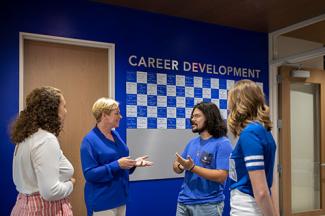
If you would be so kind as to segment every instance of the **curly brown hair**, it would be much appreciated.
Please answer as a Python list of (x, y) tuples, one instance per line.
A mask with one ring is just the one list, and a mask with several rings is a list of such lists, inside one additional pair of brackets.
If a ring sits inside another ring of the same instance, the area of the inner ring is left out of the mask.
[(228, 94), (228, 106), (230, 110), (230, 113), (227, 120), (228, 126), (231, 132), (237, 137), (243, 129), (251, 122), (255, 121), (260, 122), (269, 132), (272, 128), (272, 123), (270, 119), (270, 114), (269, 107), (265, 103), (264, 94), (260, 86), (259, 86), (254, 82), (250, 80), (240, 80), (231, 88)]
[(44, 87), (36, 88), (27, 96), (26, 101), (26, 107), (20, 113), (20, 114), (12, 124), (11, 127), (11, 139), (14, 144), (20, 143), (33, 134), (40, 128), (52, 133), (58, 136), (61, 130), (62, 123), (58, 114), (62, 94), (60, 90), (53, 87), (46, 86)]

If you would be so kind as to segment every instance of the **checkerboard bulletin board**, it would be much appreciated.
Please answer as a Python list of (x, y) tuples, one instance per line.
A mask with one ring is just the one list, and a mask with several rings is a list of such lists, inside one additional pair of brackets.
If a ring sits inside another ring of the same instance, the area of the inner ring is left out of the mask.
[[(194, 105), (202, 101), (214, 102), (219, 108), (222, 116), (225, 120), (227, 117), (227, 94), (230, 88), (234, 85), (235, 81), (228, 79), (221, 79), (208, 77), (192, 76), (179, 75), (163, 73), (157, 73), (141, 71), (128, 71), (126, 81), (126, 106), (127, 128), (130, 129), (142, 128), (153, 129), (191, 129), (190, 116)], [(263, 82), (258, 84), (263, 88)]]

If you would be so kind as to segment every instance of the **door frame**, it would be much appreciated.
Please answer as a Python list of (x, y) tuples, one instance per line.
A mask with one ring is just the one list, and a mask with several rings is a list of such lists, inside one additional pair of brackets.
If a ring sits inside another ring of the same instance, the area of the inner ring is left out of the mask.
[(108, 55), (108, 71), (107, 69), (108, 77), (108, 94), (110, 98), (115, 98), (115, 44), (111, 43), (100, 42), (70, 38), (38, 34), (24, 32), (20, 32), (19, 35), (19, 111), (23, 110), (23, 106), (24, 102), (23, 100), (24, 78), (24, 40), (30, 40), (54, 43), (82, 46), (88, 47), (97, 48), (107, 49)]
[[(325, 140), (324, 136), (325, 126), (325, 121), (320, 120), (325, 118), (325, 99), (324, 101), (325, 93), (325, 74), (324, 70), (307, 68), (309, 69), (305, 69), (311, 72), (311, 77), (307, 78), (292, 78), (289, 73), (296, 68), (283, 65), (280, 69), (281, 80), (279, 84), (279, 117), (282, 121), (279, 133), (279, 160), (281, 163), (281, 170), (279, 185), (282, 191), (280, 194), (280, 205), (282, 208), (282, 215), (290, 216), (291, 215), (297, 216), (312, 215), (321, 215), (325, 214), (325, 201), (324, 197), (325, 193), (325, 189), (323, 181), (325, 173), (321, 164), (325, 163)], [(319, 127), (320, 141), (320, 180), (320, 209), (296, 213), (292, 213), (292, 203), (291, 190), (292, 186), (291, 179), (291, 139), (290, 132), (291, 134), (290, 106), (291, 108), (290, 99), (282, 96), (290, 94), (290, 84), (295, 82), (308, 83), (316, 83), (320, 85), (319, 111), (320, 117)]]

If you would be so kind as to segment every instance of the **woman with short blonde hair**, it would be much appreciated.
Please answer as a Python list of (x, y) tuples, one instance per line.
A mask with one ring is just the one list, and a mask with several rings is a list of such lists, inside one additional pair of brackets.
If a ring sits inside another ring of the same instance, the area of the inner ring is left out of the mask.
[(141, 167), (150, 166), (152, 163), (146, 160), (147, 156), (143, 156), (136, 159), (131, 159), (129, 155), (129, 150), (126, 144), (115, 129), (119, 127), (119, 123), (122, 118), (120, 111), (118, 102), (109, 98), (99, 98), (94, 104), (92, 108), (93, 115), (96, 120), (96, 125), (83, 139), (80, 150), (83, 173), (86, 181), (85, 185), (84, 194), (87, 211), (87, 216), (125, 216), (129, 179), (129, 174), (133, 173), (136, 167)]
[(119, 105), (119, 103), (113, 99), (103, 97), (103, 98), (98, 99), (94, 104), (92, 108), (92, 113), (95, 118), (97, 122), (99, 122), (103, 113), (110, 114), (111, 111), (118, 109)]

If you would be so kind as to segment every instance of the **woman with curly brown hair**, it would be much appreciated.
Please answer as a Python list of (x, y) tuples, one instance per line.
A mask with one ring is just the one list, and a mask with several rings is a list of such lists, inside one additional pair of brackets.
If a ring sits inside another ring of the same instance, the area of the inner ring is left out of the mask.
[(25, 109), (21, 111), (19, 116), (13, 123), (11, 130), (11, 140), (16, 145), (13, 160), (13, 178), (18, 194), (17, 201), (11, 213), (12, 216), (25, 215), (40, 215), (44, 216), (51, 215), (62, 215), (67, 216), (73, 215), (70, 204), (67, 198), (72, 192), (75, 181), (72, 177), (74, 170), (71, 164), (61, 151), (57, 137), (62, 129), (66, 113), (65, 100), (60, 90), (52, 87), (43, 87), (34, 89), (27, 97)]
[(239, 138), (230, 158), (230, 168), (229, 172), (231, 195), (231, 216), (253, 216), (264, 215), (271, 216), (278, 215), (273, 203), (270, 190), (273, 182), (273, 170), (275, 157), (276, 145), (271, 132), (272, 127), (269, 115), (269, 108), (265, 103), (263, 91), (255, 82), (248, 80), (242, 80), (237, 82), (233, 88), (229, 91), (228, 98), (228, 107), (230, 112), (228, 118), (228, 126), (233, 134)]

